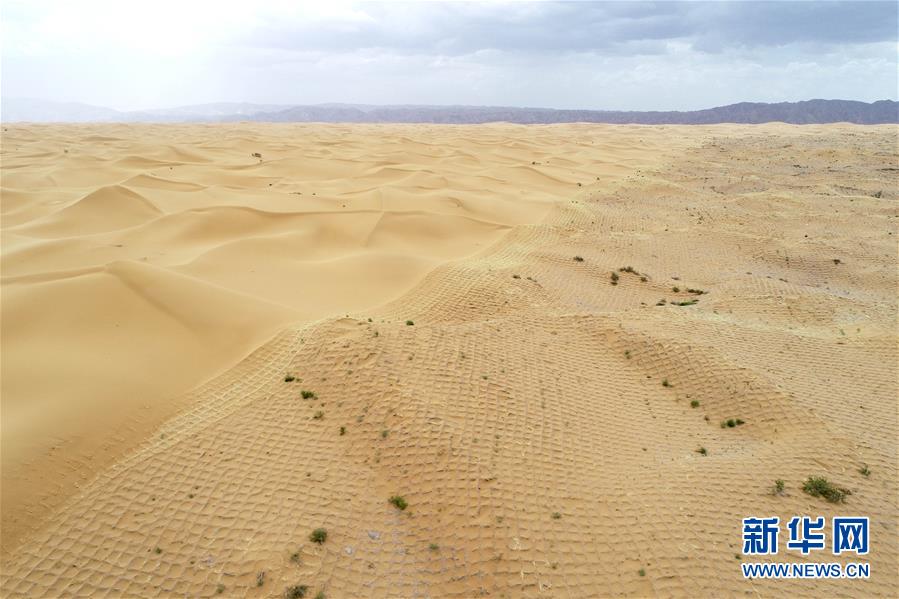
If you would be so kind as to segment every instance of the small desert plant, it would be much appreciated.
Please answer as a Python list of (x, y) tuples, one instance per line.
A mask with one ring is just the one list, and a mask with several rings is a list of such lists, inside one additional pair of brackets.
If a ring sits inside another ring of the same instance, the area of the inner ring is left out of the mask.
[(407, 501), (403, 497), (398, 495), (394, 495), (389, 498), (388, 502), (395, 506), (398, 509), (402, 511), (406, 509), (408, 505)]
[(308, 585), (294, 585), (286, 589), (284, 595), (285, 599), (302, 599), (306, 594), (308, 589)]
[(162, 553), (162, 549), (161, 548), (157, 546), (154, 550), (154, 553), (157, 554), (157, 555)]
[(405, 323), (408, 326), (412, 326), (414, 325), (414, 321), (410, 320), (406, 320)]
[(438, 551), (439, 549), (439, 545), (436, 543), (430, 543), (429, 546), (429, 550), (434, 551)]
[(706, 291), (698, 289), (693, 288), (689, 288), (688, 287), (687, 292), (697, 295), (701, 295), (706, 293)]
[(772, 491), (772, 495), (777, 495), (781, 496), (784, 495), (785, 489), (785, 481), (782, 479), (776, 479)]
[(870, 475), (870, 471), (867, 465), (863, 465), (863, 467), (859, 469), (859, 472), (863, 475), (867, 477)]
[(341, 426), (339, 429), (339, 433), (341, 437), (342, 436), (346, 434), (346, 428), (345, 426)]
[(624, 354), (627, 359), (631, 359), (631, 354), (630, 350), (626, 350), (624, 353)]
[(309, 537), (310, 541), (318, 544), (322, 544), (326, 541), (328, 532), (323, 528), (317, 528), (312, 531)]
[(324, 599), (327, 597), (326, 596), (323, 590), (321, 590), (316, 594), (315, 599)]
[(678, 293), (680, 292), (680, 288), (678, 286), (674, 286), (672, 289), (672, 290), (674, 293)]
[(656, 306), (663, 306), (666, 304), (666, 300), (664, 299), (660, 299), (656, 304)]
[(704, 456), (708, 454), (708, 452), (706, 448), (705, 447), (701, 447), (696, 450), (699, 454)]
[(316, 396), (315, 392), (307, 390), (301, 390), (301, 395), (303, 399), (314, 399), (317, 397)]
[(666, 377), (662, 382), (662, 386), (668, 388), (672, 387), (672, 386)]
[(690, 299), (692, 300), (688, 300), (679, 302), (672, 302), (673, 305), (682, 306), (689, 306), (694, 305), (698, 303), (698, 300), (694, 299)]
[(630, 266), (625, 266), (627, 267), (623, 267), (619, 268), (619, 272), (623, 272), (635, 274), (639, 274), (634, 268)]
[(516, 274), (513, 274), (512, 277), (514, 279), (520, 279), (520, 275)]
[(292, 382), (296, 380), (296, 378), (295, 376), (291, 374), (287, 374), (284, 379), (285, 382)]
[(255, 158), (262, 158), (262, 157), (261, 153), (257, 152), (253, 152), (251, 156)]
[(832, 503), (839, 503), (844, 502), (846, 496), (851, 495), (851, 491), (847, 489), (838, 487), (831, 483), (825, 477), (809, 477), (803, 486), (803, 491), (810, 495), (823, 498)]
[(219, 583), (216, 588), (216, 594), (222, 594), (225, 590), (225, 585), (221, 583)]
[(645, 276), (640, 276), (640, 281), (644, 283), (648, 281), (648, 278)]
[(562, 516), (561, 513), (557, 512), (553, 512), (551, 516), (554, 519), (561, 519)]
[(612, 272), (610, 276), (611, 284), (613, 285), (617, 285), (619, 280), (619, 276), (616, 272)]
[(690, 403), (690, 404), (692, 408), (696, 408), (700, 406), (700, 402), (697, 400), (692, 400)]
[(573, 257), (573, 260), (577, 262), (584, 262), (584, 258), (578, 255), (577, 255)]
[(257, 575), (256, 580), (256, 586), (261, 588), (264, 584), (265, 578), (265, 573), (264, 571), (260, 571)]
[(645, 577), (646, 574), (645, 569), (641, 568), (638, 572), (639, 576), (641, 577)]
[(387, 429), (385, 429), (381, 431), (381, 437), (382, 439), (386, 439), (389, 435), (389, 432), (391, 432)]
[(314, 413), (313, 418), (317, 420), (321, 420), (324, 416), (324, 412), (320, 410), (319, 410)]
[(291, 562), (296, 563), (300, 563), (300, 554), (297, 550), (297, 552), (292, 553), (290, 557)]

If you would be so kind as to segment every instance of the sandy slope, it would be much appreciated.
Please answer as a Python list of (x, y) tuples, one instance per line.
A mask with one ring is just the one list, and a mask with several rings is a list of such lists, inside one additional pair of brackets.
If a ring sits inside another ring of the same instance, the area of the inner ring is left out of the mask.
[[(215, 595), (274, 596), (293, 583), (327, 590), (329, 596), (552, 596), (776, 594), (819, 596), (838, 586), (846, 595), (888, 595), (897, 583), (896, 127), (352, 126), (241, 126), (11, 127), (3, 132), (2, 451), (3, 594)], [(738, 569), (739, 518), (754, 514), (870, 515), (875, 522), (871, 581), (849, 583), (743, 581)], [(846, 506), (832, 506), (799, 491), (804, 478), (821, 473), (854, 490)], [(306, 540), (317, 525), (330, 531), (323, 547)], [(775, 478), (787, 480), (786, 497), (767, 494)], [(385, 502), (396, 492), (411, 505), (402, 513)], [(610, 275), (626, 264), (637, 269), (612, 285)], [(735, 430), (718, 426), (727, 417), (747, 421)]]

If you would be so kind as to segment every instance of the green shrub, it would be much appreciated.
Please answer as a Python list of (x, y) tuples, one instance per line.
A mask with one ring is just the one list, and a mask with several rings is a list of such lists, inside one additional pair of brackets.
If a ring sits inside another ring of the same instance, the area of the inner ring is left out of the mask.
[(318, 544), (322, 544), (326, 541), (327, 537), (327, 533), (326, 529), (322, 528), (317, 528), (312, 531), (309, 537), (310, 541)]
[(401, 496), (395, 495), (389, 498), (388, 502), (395, 506), (398, 509), (402, 511), (406, 509), (408, 505), (407, 501)]
[(286, 589), (284, 595), (285, 599), (302, 599), (306, 594), (308, 589), (308, 585), (294, 585)]
[(851, 491), (847, 489), (835, 486), (823, 477), (809, 477), (803, 486), (803, 491), (810, 495), (823, 498), (832, 503), (839, 503), (844, 502), (846, 497), (851, 495)]
[(776, 479), (772, 493), (774, 495), (783, 495), (785, 491), (785, 481), (781, 479)]

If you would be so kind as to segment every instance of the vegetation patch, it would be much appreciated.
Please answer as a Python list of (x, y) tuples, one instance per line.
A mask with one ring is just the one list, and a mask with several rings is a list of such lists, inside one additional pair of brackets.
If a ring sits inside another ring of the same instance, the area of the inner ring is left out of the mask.
[(776, 479), (771, 493), (772, 495), (783, 496), (785, 493), (785, 481), (782, 479)]
[(315, 392), (307, 390), (301, 390), (301, 395), (303, 399), (314, 399), (317, 397), (315, 393)]
[(286, 589), (284, 595), (285, 599), (301, 599), (306, 596), (308, 589), (308, 585), (294, 585)]
[(408, 507), (408, 503), (403, 497), (398, 495), (394, 495), (389, 498), (388, 502), (393, 505), (398, 509), (402, 511)]
[(312, 531), (309, 537), (310, 541), (318, 544), (322, 544), (326, 541), (328, 532), (323, 528), (317, 528)]
[(846, 497), (851, 495), (851, 491), (847, 489), (839, 487), (831, 483), (825, 477), (809, 477), (803, 486), (803, 491), (808, 494), (817, 497), (821, 497), (832, 503), (840, 503), (844, 502)]

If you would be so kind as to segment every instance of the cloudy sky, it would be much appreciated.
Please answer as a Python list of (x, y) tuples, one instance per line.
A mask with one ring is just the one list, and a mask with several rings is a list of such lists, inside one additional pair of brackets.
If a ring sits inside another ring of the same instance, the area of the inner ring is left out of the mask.
[(269, 103), (469, 104), (608, 109), (695, 109), (743, 101), (791, 101), (814, 98), (873, 100), (897, 97), (897, 2), (546, 2), (412, 3), (191, 0), (4, 0), (0, 9), (2, 64), (0, 91), (4, 96), (82, 102), (128, 110), (222, 101)]

